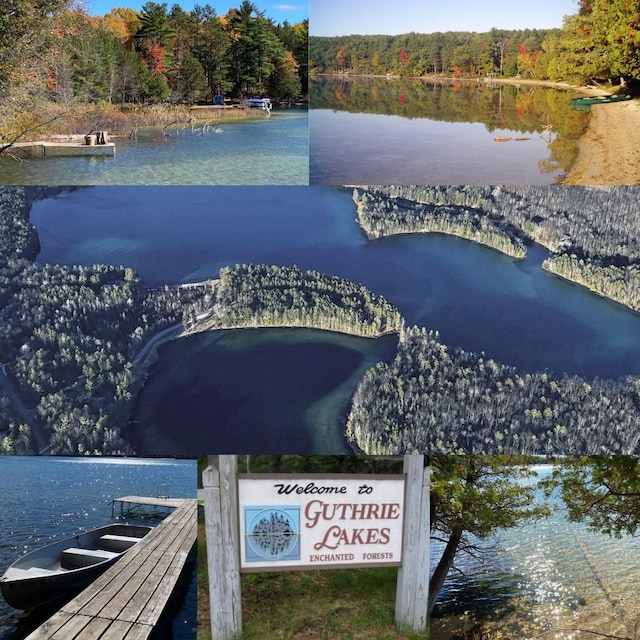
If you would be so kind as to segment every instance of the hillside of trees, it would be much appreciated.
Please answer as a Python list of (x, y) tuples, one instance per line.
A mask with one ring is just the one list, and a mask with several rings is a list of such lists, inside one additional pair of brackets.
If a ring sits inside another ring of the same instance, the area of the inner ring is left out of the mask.
[(372, 293), (363, 286), (338, 277), (324, 275), (314, 271), (302, 271), (296, 267), (288, 267), (265, 265), (237, 265), (221, 269), (213, 316), (205, 321), (203, 328), (251, 327), (272, 327), (277, 326), (308, 327), (346, 333), (366, 337), (376, 337), (400, 330), (402, 322), (400, 312), (381, 296)]
[(37, 233), (28, 220), (29, 205), (41, 190), (5, 186), (0, 193), (0, 362), (3, 366), (0, 372), (0, 453), (37, 453), (42, 443), (51, 454), (131, 453), (130, 447), (121, 437), (122, 429), (129, 421), (132, 403), (142, 381), (133, 368), (132, 359), (147, 338), (158, 330), (181, 321), (183, 307), (194, 304), (201, 293), (196, 288), (185, 291), (174, 289), (146, 290), (136, 272), (130, 267), (38, 265), (32, 261), (37, 254)]
[(267, 95), (275, 99), (295, 97), (307, 91), (308, 22), (276, 24), (249, 0), (219, 16), (209, 4), (199, 5), (187, 12), (175, 3), (169, 10), (166, 3), (146, 2), (140, 12), (125, 8), (115, 8), (103, 16), (91, 16), (69, 0), (9, 0), (0, 17), (0, 140), (10, 140), (22, 131), (35, 127), (42, 131), (48, 121), (62, 120), (93, 107), (94, 118), (102, 121), (99, 127), (116, 131), (123, 116), (112, 106), (164, 102), (191, 104), (202, 99), (212, 104), (216, 95), (227, 97)]
[(456, 204), (421, 204), (398, 198), (391, 199), (377, 192), (354, 189), (353, 197), (357, 210), (359, 223), (370, 239), (391, 235), (406, 233), (441, 233), (458, 236), (490, 247), (515, 258), (523, 258), (526, 254), (525, 246), (512, 227), (502, 219), (493, 219), (477, 208)]
[(579, 83), (595, 81), (627, 81), (640, 78), (640, 5), (626, 0), (580, 0), (577, 13), (564, 17), (562, 28), (545, 30), (530, 29), (513, 31), (495, 28), (486, 33), (454, 32), (424, 34), (412, 33), (394, 36), (374, 35), (353, 35), (337, 37), (311, 37), (310, 42), (310, 65), (316, 72), (412, 76), (435, 74), (458, 77), (512, 77), (519, 74), (524, 77), (556, 81), (561, 80)]
[[(565, 187), (560, 189), (532, 186), (479, 186), (449, 187), (398, 186), (380, 187), (360, 187), (354, 193), (360, 223), (371, 238), (390, 234), (431, 231), (450, 233), (471, 239), (518, 257), (523, 257), (521, 240), (538, 242), (550, 250), (552, 255), (543, 263), (543, 268), (635, 310), (640, 310), (640, 214), (637, 207), (637, 188), (619, 186), (603, 188)], [(510, 253), (512, 242), (517, 248), (517, 253)]]
[(424, 453), (555, 454), (637, 454), (640, 450), (640, 390), (637, 380), (587, 380), (574, 376), (554, 376), (547, 373), (523, 374), (510, 367), (460, 349), (450, 350), (438, 340), (437, 335), (422, 328), (413, 327), (402, 331), (397, 354), (392, 364), (380, 363), (367, 372), (354, 395), (347, 425), (347, 435), (357, 448), (370, 454)]

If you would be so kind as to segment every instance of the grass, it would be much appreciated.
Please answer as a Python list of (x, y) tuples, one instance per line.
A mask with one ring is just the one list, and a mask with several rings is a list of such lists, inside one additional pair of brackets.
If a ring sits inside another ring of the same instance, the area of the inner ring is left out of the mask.
[[(397, 568), (372, 568), (313, 571), (243, 574), (241, 580), (243, 624), (242, 640), (427, 640), (429, 631), (418, 634), (395, 629), (394, 612)], [(212, 640), (209, 615), (204, 525), (200, 521), (198, 544), (198, 640)]]

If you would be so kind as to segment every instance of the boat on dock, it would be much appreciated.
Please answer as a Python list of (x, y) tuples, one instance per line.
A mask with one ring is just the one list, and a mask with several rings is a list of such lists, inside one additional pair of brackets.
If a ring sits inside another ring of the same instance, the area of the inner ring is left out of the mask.
[(122, 555), (134, 547), (151, 531), (153, 527), (125, 524), (112, 524), (82, 533), (56, 542), (23, 555), (8, 568), (0, 580), (0, 591), (8, 604), (17, 609), (31, 609), (61, 598), (74, 595), (92, 582), (119, 559)]

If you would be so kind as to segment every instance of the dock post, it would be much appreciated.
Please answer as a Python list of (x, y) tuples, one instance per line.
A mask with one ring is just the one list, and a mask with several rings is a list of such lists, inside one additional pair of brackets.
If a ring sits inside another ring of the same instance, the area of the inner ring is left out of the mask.
[(418, 633), (427, 629), (429, 578), (430, 495), (428, 470), (424, 466), (424, 455), (405, 455), (403, 471), (407, 475), (405, 502), (406, 515), (403, 540), (402, 565), (398, 571), (395, 615), (396, 625), (400, 628), (406, 628)]
[(242, 631), (240, 569), (237, 479), (237, 457), (228, 455), (209, 455), (208, 460), (209, 466), (204, 470), (202, 479), (205, 498), (205, 524), (212, 637), (218, 640), (232, 640), (240, 635)]

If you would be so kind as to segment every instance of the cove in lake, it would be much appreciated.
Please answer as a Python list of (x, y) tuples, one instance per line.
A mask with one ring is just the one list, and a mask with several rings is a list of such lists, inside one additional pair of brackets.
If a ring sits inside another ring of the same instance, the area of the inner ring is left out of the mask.
[[(590, 114), (572, 109), (570, 93), (549, 88), (465, 81), (433, 84), (419, 79), (353, 78), (319, 77), (310, 87), (310, 183), (318, 184), (556, 184), (570, 168), (577, 154), (577, 140), (586, 127)], [(508, 138), (498, 142), (494, 138)]]
[(277, 184), (308, 184), (308, 118), (306, 110), (273, 112), (270, 117), (225, 122), (217, 126), (223, 132), (202, 134), (201, 129), (192, 130), (190, 125), (183, 128), (169, 128), (165, 136), (160, 129), (140, 130), (135, 141), (124, 137), (113, 138), (117, 151), (115, 157), (99, 156), (47, 158), (17, 162), (10, 158), (0, 158), (0, 184), (13, 185), (173, 185)]
[[(27, 552), (73, 535), (79, 531), (91, 529), (122, 520), (111, 517), (110, 500), (127, 495), (155, 496), (166, 488), (172, 498), (196, 498), (196, 461), (100, 458), (14, 457), (0, 456), (0, 485), (2, 489), (0, 504), (3, 517), (0, 521), (0, 574), (18, 557)], [(163, 638), (178, 640), (194, 640), (196, 624), (196, 585), (194, 567), (187, 566), (193, 571), (185, 581), (183, 602), (177, 602), (173, 625), (164, 631)], [(0, 639), (21, 640), (55, 611), (48, 610), (27, 615), (12, 608), (0, 596)], [(128, 521), (155, 526), (166, 512), (141, 520), (138, 516)]]
[[(640, 376), (640, 316), (541, 270), (546, 251), (534, 245), (525, 261), (518, 261), (471, 242), (443, 235), (398, 236), (369, 242), (355, 221), (355, 209), (349, 190), (321, 187), (96, 188), (76, 190), (35, 204), (31, 218), (38, 230), (42, 247), (39, 262), (134, 265), (149, 287), (217, 277), (221, 266), (246, 262), (293, 265), (347, 278), (387, 297), (411, 323), (439, 331), (444, 344), (477, 352), (527, 371), (551, 370), (590, 377)], [(273, 452), (313, 453), (342, 451), (343, 415), (361, 368), (373, 360), (390, 358), (387, 343), (302, 330), (240, 330), (196, 336), (165, 345), (137, 408), (134, 438), (140, 438), (140, 453), (151, 453), (152, 433), (159, 443), (186, 440), (189, 452), (230, 451), (237, 446), (264, 454), (272, 437), (279, 445)], [(226, 421), (235, 426), (220, 437)]]
[[(623, 622), (633, 623), (640, 615), (640, 603), (637, 596), (637, 584), (640, 571), (638, 560), (640, 542), (629, 535), (617, 540), (603, 534), (590, 532), (583, 523), (570, 523), (565, 519), (566, 509), (558, 496), (552, 496), (551, 504), (559, 509), (549, 518), (510, 530), (501, 530), (491, 539), (483, 543), (485, 549), (496, 543), (497, 548), (473, 558), (462, 553), (455, 563), (461, 572), (450, 572), (431, 620), (431, 639), (443, 640), (463, 636), (462, 630), (466, 628), (469, 637), (475, 637), (470, 631), (474, 623), (480, 623), (484, 633), (477, 636), (490, 637), (495, 633), (507, 638), (542, 638), (570, 639), (583, 636), (570, 631), (550, 631), (554, 629), (585, 629), (606, 634), (621, 635), (626, 634)], [(442, 544), (431, 543), (431, 568), (435, 567), (442, 551)], [(545, 478), (550, 474), (551, 466), (539, 465), (539, 478)]]

